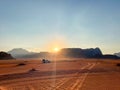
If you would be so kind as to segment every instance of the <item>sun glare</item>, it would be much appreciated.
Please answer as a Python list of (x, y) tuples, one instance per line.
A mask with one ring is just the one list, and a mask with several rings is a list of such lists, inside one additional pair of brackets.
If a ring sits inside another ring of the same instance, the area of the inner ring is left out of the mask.
[(54, 48), (54, 51), (57, 52), (59, 51), (59, 48), (55, 47), (57, 48)]

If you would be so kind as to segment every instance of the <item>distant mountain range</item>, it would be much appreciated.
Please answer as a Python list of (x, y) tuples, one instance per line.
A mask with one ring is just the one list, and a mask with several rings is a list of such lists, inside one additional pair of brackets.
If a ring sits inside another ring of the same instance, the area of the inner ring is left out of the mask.
[[(65, 48), (61, 49), (57, 55), (57, 58), (62, 58), (60, 57), (64, 58), (62, 57), (71, 58), (108, 58), (113, 59), (117, 59), (120, 58), (115, 55), (110, 55), (112, 54), (107, 55), (103, 55), (101, 50), (98, 48), (90, 48), (86, 49), (76, 48)], [(37, 52), (30, 52), (24, 49), (20, 48), (15, 48), (17, 49), (13, 49), (7, 52), (10, 54), (14, 57), (17, 58), (25, 58), (23, 59), (28, 58), (51, 58), (53, 55), (53, 53), (45, 52), (35, 53)]]
[(50, 53), (46, 52), (42, 52), (38, 53), (34, 52), (30, 52), (24, 49), (20, 48), (17, 48), (13, 49), (7, 52), (10, 54), (15, 58), (24, 58), (22, 59), (31, 58), (43, 58), (48, 57)]
[(27, 50), (20, 48), (17, 48), (13, 49), (7, 52), (10, 54), (14, 57), (17, 58), (21, 58), (27, 55), (30, 55), (35, 54), (35, 53), (27, 51)]

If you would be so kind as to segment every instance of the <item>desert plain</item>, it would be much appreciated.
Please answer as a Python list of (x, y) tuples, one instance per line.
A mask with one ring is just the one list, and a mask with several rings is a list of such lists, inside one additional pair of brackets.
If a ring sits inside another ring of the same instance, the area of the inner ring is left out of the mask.
[(75, 58), (71, 60), (68, 59), (52, 61), (49, 63), (42, 63), (41, 60), (1, 60), (0, 63), (0, 90), (120, 90), (120, 66), (116, 65), (119, 63), (120, 63), (120, 60), (99, 59), (77, 59)]

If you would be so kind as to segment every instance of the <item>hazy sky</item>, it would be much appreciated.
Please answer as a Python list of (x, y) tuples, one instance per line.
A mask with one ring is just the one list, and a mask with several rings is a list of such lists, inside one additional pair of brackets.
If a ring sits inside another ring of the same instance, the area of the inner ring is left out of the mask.
[(62, 48), (65, 47), (72, 47), (89, 48), (100, 47), (104, 54), (105, 53), (111, 53), (120, 52), (120, 0), (0, 0), (0, 50), (8, 51), (14, 48), (24, 48), (31, 51), (49, 51), (54, 47)]

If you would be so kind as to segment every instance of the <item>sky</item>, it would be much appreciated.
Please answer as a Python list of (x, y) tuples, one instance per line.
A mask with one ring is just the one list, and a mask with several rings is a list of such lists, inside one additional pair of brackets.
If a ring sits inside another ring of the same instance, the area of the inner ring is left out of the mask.
[(105, 55), (106, 54), (112, 54), (118, 52), (120, 52), (120, 37), (119, 39), (120, 33), (120, 0), (0, 0), (0, 50), (3, 51), (8, 51), (14, 48), (22, 48), (26, 49), (30, 51), (40, 52), (41, 51), (50, 51), (54, 48), (56, 47), (61, 48), (94, 48), (99, 47)]

